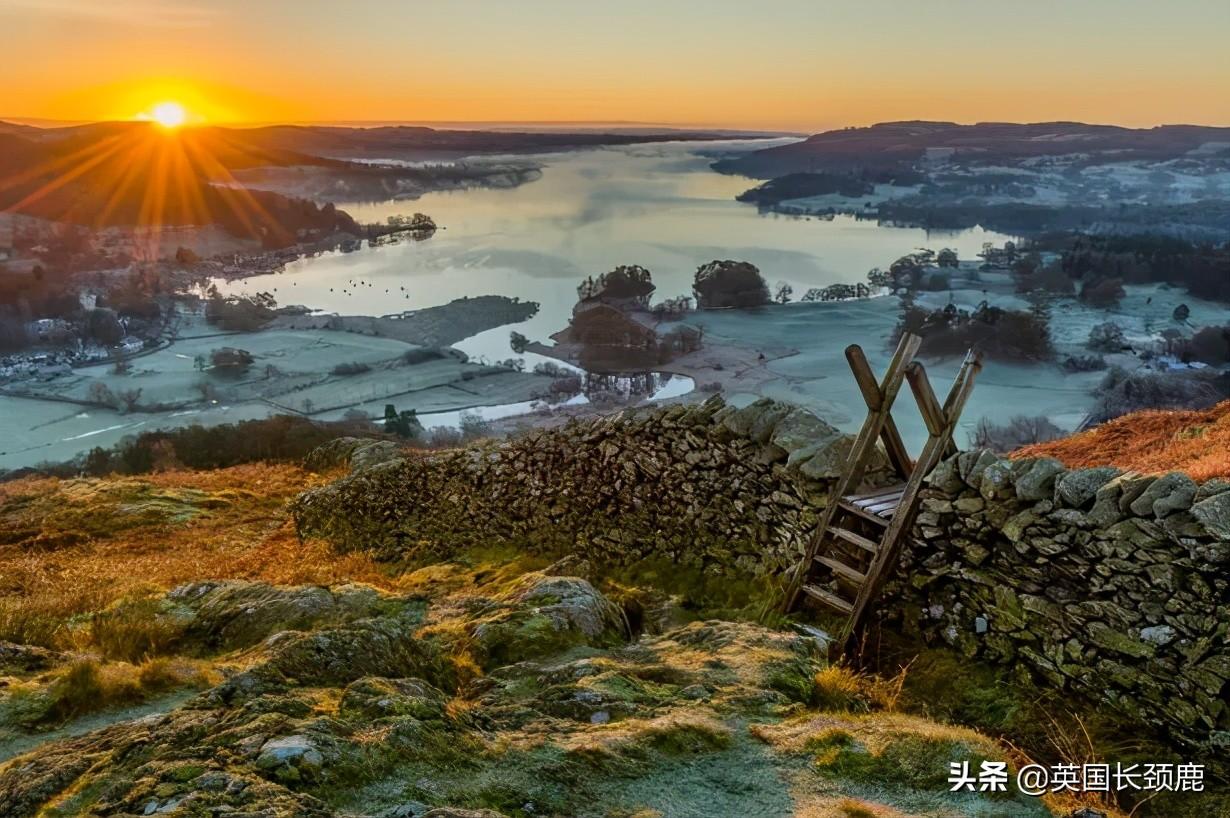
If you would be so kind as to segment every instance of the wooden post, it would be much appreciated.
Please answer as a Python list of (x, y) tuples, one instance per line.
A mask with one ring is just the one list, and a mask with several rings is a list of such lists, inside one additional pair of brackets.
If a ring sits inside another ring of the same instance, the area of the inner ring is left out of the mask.
[[(901, 338), (887, 369), (883, 381), (869, 397), (870, 390), (864, 390), (864, 398), (868, 405), (869, 412), (856, 438), (841, 474), (834, 482), (820, 522), (810, 538), (802, 560), (796, 565), (786, 589), (784, 611), (793, 610), (797, 603), (799, 593), (838, 508), (841, 497), (860, 483), (868, 460), (884, 430), (886, 420), (890, 418), (891, 407), (903, 383), (907, 366), (911, 363), (921, 343), (921, 337), (906, 332)], [(863, 358), (861, 350), (855, 345), (846, 349), (847, 360)], [(855, 372), (856, 379), (865, 378), (867, 373)]]
[[(883, 397), (879, 386), (860, 346), (851, 344), (844, 352), (866, 404), (875, 412), (883, 405)], [(881, 435), (890, 462), (904, 480), (913, 471), (913, 461), (908, 454), (892, 415), (888, 414), (885, 419)], [(905, 370), (908, 376), (909, 368)]]

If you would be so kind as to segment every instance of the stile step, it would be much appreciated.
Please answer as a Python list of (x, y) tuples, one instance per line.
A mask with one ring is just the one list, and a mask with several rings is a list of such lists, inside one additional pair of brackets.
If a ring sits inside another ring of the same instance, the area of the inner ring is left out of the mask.
[(865, 520), (886, 527), (889, 525), (889, 519), (870, 512), (845, 500), (839, 502), (839, 507), (843, 510), (853, 514)]
[(873, 554), (878, 553), (878, 545), (873, 541), (853, 532), (838, 526), (830, 526), (827, 531), (837, 537), (861, 548)]
[(905, 488), (904, 483), (887, 487), (861, 493), (845, 495), (842, 498), (853, 503), (864, 504), (868, 502), (872, 502), (878, 499), (893, 496), (900, 497), (903, 493)]
[(866, 575), (856, 569), (837, 560), (826, 556), (817, 556), (816, 561), (827, 567), (839, 576), (851, 582), (861, 586), (866, 580)]
[(801, 588), (807, 595), (821, 603), (844, 614), (849, 614), (853, 612), (853, 604), (820, 587), (809, 585), (805, 585)]

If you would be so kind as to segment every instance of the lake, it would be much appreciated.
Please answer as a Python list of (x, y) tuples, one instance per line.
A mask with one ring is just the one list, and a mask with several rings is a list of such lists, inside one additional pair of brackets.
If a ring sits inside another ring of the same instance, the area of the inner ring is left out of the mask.
[(589, 150), (533, 157), (545, 166), (540, 180), (510, 189), (476, 189), (428, 194), (415, 201), (337, 204), (361, 222), (382, 222), (390, 215), (426, 212), (442, 227), (431, 239), (347, 253), (331, 253), (294, 262), (282, 273), (232, 282), (222, 288), (231, 293), (273, 291), (279, 302), (346, 314), (385, 314), (437, 305), (467, 295), (498, 294), (540, 302), (542, 311), (525, 323), (490, 331), (456, 345), (469, 354), (495, 360), (509, 357), (508, 334), (514, 328), (534, 340), (543, 340), (567, 324), (580, 280), (624, 264), (639, 264), (653, 271), (657, 300), (690, 293), (696, 267), (714, 259), (746, 260), (758, 266), (771, 287), (781, 280), (791, 284), (797, 297), (811, 287), (864, 280), (867, 272), (919, 247), (954, 247), (963, 258), (972, 257), (988, 241), (999, 244), (1011, 237), (980, 229), (940, 232), (882, 226), (850, 217), (824, 219), (758, 213), (755, 206), (736, 202), (734, 197), (757, 182), (713, 172), (698, 151), (733, 150), (774, 142), (672, 143)]

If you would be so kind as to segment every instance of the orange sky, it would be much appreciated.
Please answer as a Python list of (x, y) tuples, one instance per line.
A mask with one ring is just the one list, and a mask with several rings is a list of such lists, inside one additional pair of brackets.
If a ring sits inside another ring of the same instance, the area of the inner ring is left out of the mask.
[(825, 2), (821, 0), (654, 0), (613, 0), (604, 4), (557, 0), (416, 2), (270, 0), (0, 0), (0, 116), (76, 120), (132, 117), (170, 98), (211, 122), (481, 120), (485, 121), (616, 120), (808, 131), (906, 118), (1025, 121), (1071, 119), (1141, 126), (1170, 122), (1230, 125), (1230, 3), (1225, 0), (1107, 0), (1006, 2), (964, 0)]

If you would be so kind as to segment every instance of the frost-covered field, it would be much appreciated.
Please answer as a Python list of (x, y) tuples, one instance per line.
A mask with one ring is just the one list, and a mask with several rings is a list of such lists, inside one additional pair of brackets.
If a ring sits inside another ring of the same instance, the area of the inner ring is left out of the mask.
[[(132, 360), (128, 373), (116, 373), (111, 366), (84, 367), (45, 381), (33, 381), (7, 387), (23, 395), (0, 395), (0, 468), (17, 468), (41, 462), (65, 460), (96, 446), (109, 447), (130, 434), (197, 424), (209, 425), (261, 418), (291, 411), (324, 420), (338, 420), (354, 408), (381, 417), (386, 403), (426, 413), (455, 412), (473, 407), (524, 403), (547, 391), (553, 378), (465, 362), (463, 355), (447, 353), (411, 363), (401, 359), (405, 352), (422, 348), (391, 339), (324, 330), (272, 330), (182, 338), (167, 348)], [(212, 351), (222, 347), (240, 348), (252, 354), (253, 362), (246, 371), (228, 376), (206, 368)], [(136, 410), (124, 412), (96, 404), (101, 387), (114, 396), (140, 390)], [(334, 374), (334, 367), (352, 364), (370, 368), (356, 374)]]
[[(899, 314), (899, 299), (886, 297), (858, 301), (786, 304), (755, 311), (723, 311), (698, 314), (693, 321), (704, 327), (707, 344), (729, 344), (767, 350), (796, 349), (798, 354), (778, 358), (770, 354), (764, 367), (772, 377), (755, 379), (752, 389), (726, 393), (732, 403), (743, 404), (763, 395), (802, 404), (845, 431), (856, 431), (866, 410), (842, 353), (851, 342), (862, 345), (874, 369), (882, 373), (891, 352), (890, 339)], [(1052, 301), (1050, 328), (1057, 360), (1043, 364), (1012, 364), (986, 360), (956, 439), (961, 446), (982, 416), (1000, 424), (1018, 415), (1047, 417), (1064, 430), (1076, 428), (1094, 404), (1092, 392), (1105, 373), (1070, 373), (1059, 365), (1069, 355), (1087, 355), (1086, 342), (1093, 326), (1111, 320), (1123, 327), (1128, 341), (1142, 347), (1156, 340), (1163, 329), (1172, 328), (1190, 334), (1192, 328), (1226, 321), (1226, 307), (1190, 297), (1180, 289), (1152, 285), (1126, 287), (1127, 295), (1115, 309), (1094, 309), (1071, 297)], [(1007, 309), (1028, 309), (1028, 302), (1011, 292), (1005, 277), (983, 274), (985, 290), (970, 288), (919, 294), (918, 305), (937, 309), (952, 300), (959, 308), (973, 310), (983, 299)], [(925, 429), (907, 393), (899, 400), (898, 421), (907, 443), (917, 448), (925, 437)], [(960, 364), (960, 358), (922, 359), (941, 400)], [(1180, 303), (1189, 305), (1191, 316), (1184, 325), (1173, 320), (1172, 313)], [(1107, 360), (1131, 367), (1139, 364), (1131, 355), (1119, 355)], [(699, 382), (705, 382), (703, 374), (693, 373)]]

